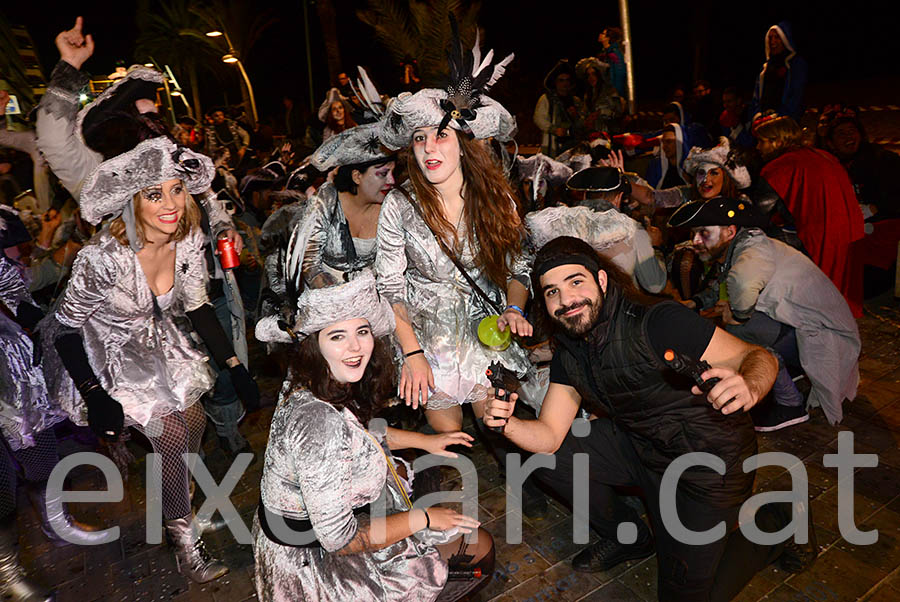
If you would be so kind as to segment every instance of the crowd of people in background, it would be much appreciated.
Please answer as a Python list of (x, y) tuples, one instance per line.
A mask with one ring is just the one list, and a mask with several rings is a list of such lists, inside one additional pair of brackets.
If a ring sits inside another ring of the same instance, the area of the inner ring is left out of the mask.
[[(450, 48), (450, 88), (423, 88), (411, 59), (404, 63), (404, 95), (381, 95), (364, 70), (342, 74), (308, 121), (288, 95), (280, 123), (256, 124), (241, 107), (220, 107), (168, 123), (155, 103), (164, 74), (138, 66), (85, 106), (79, 102), (94, 41), (82, 35), (80, 20), (56, 39), (61, 58), (36, 113), (36, 131), (23, 135), (0, 130), (0, 293), (5, 311), (0, 317), (0, 426), (6, 441), (0, 452), (0, 592), (21, 601), (46, 600), (46, 593), (26, 576), (15, 555), (15, 460), (38, 493), (58, 458), (53, 427), (67, 419), (120, 458), (131, 426), (162, 456), (163, 520), (182, 574), (204, 583), (229, 570), (206, 551), (192, 513), (193, 486), (180, 454), (197, 451), (208, 420), (224, 453), (264, 455), (260, 509), (253, 526), (259, 599), (460, 599), (491, 576), (495, 550), (486, 531), (474, 545), (459, 536), (479, 529), (476, 519), (442, 507), (412, 508), (426, 482), (390, 454), (408, 448), (441, 454), (472, 445), (462, 420), (471, 407), (478, 436), (502, 465), (510, 452), (555, 454), (560, 466), (526, 480), (522, 500), (526, 517), (546, 513), (548, 492), (572, 503), (573, 454), (588, 453), (592, 460), (590, 525), (601, 539), (574, 558), (574, 570), (599, 571), (657, 552), (660, 599), (730, 599), (770, 561), (790, 571), (803, 571), (815, 560), (815, 543), (752, 547), (733, 527), (754, 479), (732, 470), (756, 450), (755, 433), (800, 427), (816, 411), (836, 425), (856, 393), (863, 300), (892, 286), (900, 229), (898, 155), (869, 141), (857, 108), (837, 104), (806, 112), (807, 67), (784, 22), (765, 31), (763, 69), (746, 75), (747, 87), (718, 89), (703, 79), (675, 91), (653, 124), (629, 114), (623, 34), (616, 26), (601, 30), (598, 56), (559, 60), (545, 77), (531, 117), (541, 134), (539, 152), (526, 155), (516, 145), (516, 118), (486, 94), (513, 58), (481, 64), (481, 49)], [(730, 536), (710, 545), (686, 546), (663, 531), (658, 500), (661, 473), (675, 456), (701, 448), (721, 454), (730, 467), (725, 477), (689, 469), (677, 500), (692, 530), (728, 521)], [(237, 426), (260, 402), (247, 349), (262, 344), (285, 373), (267, 449), (252, 449)], [(674, 349), (722, 382), (710, 391), (692, 390), (693, 380), (668, 378), (665, 355)], [(274, 516), (317, 535), (313, 544), (293, 545), (270, 528)], [(649, 527), (613, 488), (636, 484), (648, 497)], [(791, 521), (791, 510), (775, 505), (759, 521), (774, 531)], [(491, 318), (502, 343), (485, 345), (474, 325)], [(59, 524), (88, 541), (92, 530), (65, 513)], [(616, 525), (628, 519), (640, 528), (629, 544), (618, 540)], [(386, 495), (388, 517), (369, 516), (366, 504)], [(592, 418), (586, 438), (574, 437), (569, 428), (579, 416)], [(508, 383), (498, 387), (484, 371), (502, 363)], [(386, 428), (369, 430), (369, 418), (393, 415)], [(0, 115), (9, 98), (0, 90)]]

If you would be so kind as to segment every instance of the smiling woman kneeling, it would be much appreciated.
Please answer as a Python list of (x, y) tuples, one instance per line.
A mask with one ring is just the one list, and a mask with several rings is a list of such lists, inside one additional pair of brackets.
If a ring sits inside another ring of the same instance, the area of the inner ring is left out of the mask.
[[(493, 542), (476, 520), (443, 507), (411, 508), (409, 485), (389, 453), (392, 448), (419, 447), (441, 453), (447, 444), (467, 444), (468, 436), (462, 433), (426, 436), (368, 424), (394, 391), (393, 370), (383, 337), (395, 328), (391, 307), (377, 295), (373, 274), (367, 271), (346, 284), (304, 291), (297, 299), (293, 326), (269, 317), (257, 323), (256, 337), (267, 342), (297, 341), (288, 390), (273, 417), (260, 489), (261, 503), (253, 524), (257, 593), (260, 600), (449, 601), (457, 599), (479, 585), (493, 570)], [(313, 542), (299, 545), (277, 527), (284, 522), (294, 532), (312, 532)], [(447, 581), (450, 570), (466, 572), (472, 578)], [(477, 541), (467, 544), (461, 535), (478, 530)]]

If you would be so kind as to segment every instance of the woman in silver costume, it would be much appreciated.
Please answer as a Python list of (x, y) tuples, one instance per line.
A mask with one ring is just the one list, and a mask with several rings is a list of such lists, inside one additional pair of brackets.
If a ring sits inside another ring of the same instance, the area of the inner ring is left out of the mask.
[(319, 287), (346, 281), (362, 269), (370, 267), (375, 259), (375, 236), (382, 203), (394, 184), (394, 157), (382, 148), (378, 136), (378, 123), (353, 127), (331, 137), (316, 150), (311, 159), (311, 164), (321, 172), (335, 170), (332, 182), (325, 182), (307, 202), (303, 215), (292, 234), (290, 245), (304, 251), (296, 257), (302, 264), (302, 278), (307, 285)]
[[(371, 267), (375, 257), (375, 237), (381, 206), (387, 194), (394, 186), (394, 156), (380, 145), (378, 123), (368, 123), (347, 129), (328, 138), (311, 156), (310, 164), (322, 173), (332, 172), (329, 178), (308, 201), (301, 217), (291, 236), (290, 246), (301, 252), (292, 254), (300, 264), (300, 273), (305, 284), (318, 287), (347, 281), (362, 269)], [(363, 68), (359, 67), (360, 77), (354, 90), (365, 110), (366, 117), (376, 121), (384, 114), (384, 102)], [(291, 273), (298, 273), (297, 266), (286, 266)]]
[[(377, 295), (374, 276), (366, 270), (350, 282), (320, 289), (306, 289), (297, 301), (292, 326), (267, 317), (256, 326), (257, 337), (269, 341), (297, 339), (288, 391), (273, 416), (260, 488), (261, 500), (253, 528), (257, 595), (263, 601), (427, 602), (456, 600), (484, 582), (493, 570), (493, 541), (476, 520), (443, 507), (413, 508), (409, 499), (411, 489), (402, 466), (397, 466), (389, 450), (416, 447), (447, 456), (446, 445), (467, 444), (471, 438), (463, 432), (431, 436), (384, 427), (384, 421), (370, 420), (394, 391), (393, 370), (384, 337), (394, 329), (392, 308)], [(468, 544), (462, 535), (478, 530), (477, 541)]]
[(256, 385), (236, 356), (208, 301), (199, 211), (191, 195), (206, 191), (215, 171), (210, 160), (161, 137), (142, 142), (132, 150), (101, 163), (86, 180), (81, 193), (80, 208), (85, 219), (97, 225), (106, 215), (114, 216), (79, 253), (58, 308), (43, 333), (54, 360), (44, 368), (53, 390), (74, 422), (89, 425), (99, 437), (117, 439), (124, 426), (133, 426), (148, 438), (159, 457), (155, 482), (161, 487), (162, 513), (166, 529), (174, 546), (180, 572), (200, 583), (225, 574), (228, 568), (208, 556), (193, 520), (189, 495), (190, 474), (182, 454), (198, 452), (206, 420), (199, 398), (211, 388), (214, 378), (204, 353), (190, 340), (190, 326), (197, 332), (215, 361), (227, 368), (240, 398), (249, 404), (259, 401)]
[[(494, 360), (521, 377), (531, 368), (524, 350), (515, 343), (502, 352), (489, 349), (480, 344), (475, 333), (478, 322), (487, 315), (499, 313), (498, 327), (526, 337), (533, 331), (523, 312), (528, 296), (528, 263), (523, 248), (524, 230), (518, 212), (518, 203), (497, 162), (479, 141), (491, 137), (503, 142), (510, 140), (516, 129), (514, 117), (497, 102), (483, 94), (502, 74), (512, 55), (496, 65), (481, 61), (477, 41), (471, 57), (463, 53), (457, 39), (457, 53), (451, 56), (451, 72), (457, 79), (445, 89), (424, 89), (414, 94), (402, 93), (389, 107), (381, 123), (381, 140), (389, 149), (408, 147), (409, 186), (391, 192), (385, 199), (378, 228), (378, 246), (375, 264), (379, 290), (394, 307), (397, 339), (405, 356), (401, 371), (400, 394), (409, 405), (427, 404), (425, 412), (430, 425), (438, 432), (457, 431), (462, 423), (462, 404), (471, 402), (478, 417), (491, 386), (484, 372)], [(471, 285), (454, 258), (478, 287)]]
[(22, 266), (7, 257), (4, 250), (32, 240), (15, 210), (0, 205), (0, 438), (0, 568), (0, 599), (18, 602), (35, 602), (51, 599), (47, 592), (27, 578), (19, 562), (16, 547), (18, 541), (16, 504), (18, 483), (17, 464), (21, 470), (28, 494), (40, 518), (42, 531), (55, 545), (64, 545), (68, 542), (95, 543), (102, 537), (74, 520), (59, 500), (48, 495), (47, 480), (59, 460), (56, 437), (52, 426), (65, 419), (65, 414), (52, 401), (48, 394), (41, 365), (40, 345), (36, 340), (36, 328), (44, 314), (31, 297), (20, 270)]

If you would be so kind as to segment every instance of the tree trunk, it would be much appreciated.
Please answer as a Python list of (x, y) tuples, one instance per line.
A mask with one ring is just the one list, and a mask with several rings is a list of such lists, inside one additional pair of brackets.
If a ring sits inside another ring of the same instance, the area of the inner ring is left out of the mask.
[(316, 0), (316, 6), (321, 26), (330, 78), (332, 85), (337, 85), (337, 75), (343, 71), (337, 34), (336, 17), (334, 6), (331, 0)]
[(194, 61), (189, 61), (187, 66), (189, 82), (191, 88), (193, 109), (194, 113), (193, 118), (197, 120), (198, 124), (202, 121), (202, 110), (199, 93), (199, 87), (196, 62)]

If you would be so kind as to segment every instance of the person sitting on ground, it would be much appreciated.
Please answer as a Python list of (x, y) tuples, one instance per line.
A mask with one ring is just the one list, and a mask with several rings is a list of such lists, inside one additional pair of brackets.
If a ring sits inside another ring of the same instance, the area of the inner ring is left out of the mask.
[[(826, 107), (819, 120), (818, 130), (819, 146), (834, 154), (846, 169), (852, 182), (865, 219), (865, 238), (857, 245), (858, 256), (863, 265), (865, 299), (877, 295), (894, 282), (896, 253), (900, 239), (900, 185), (896, 176), (900, 171), (900, 156), (881, 145), (869, 141), (856, 108), (839, 105)], [(857, 269), (856, 277), (863, 276)]]
[(681, 207), (670, 219), (672, 226), (691, 227), (694, 245), (705, 260), (717, 262), (720, 266), (711, 286), (684, 303), (701, 311), (714, 308), (728, 332), (748, 342), (774, 349), (782, 363), (773, 391), (774, 404), (764, 404), (752, 412), (757, 431), (771, 431), (809, 420), (806, 404), (787, 372), (786, 367), (802, 368), (813, 384), (807, 404), (822, 407), (829, 422), (834, 425), (842, 420), (842, 400), (855, 398), (859, 379), (858, 361), (861, 345), (857, 325), (844, 299), (824, 273), (802, 253), (780, 241), (768, 237), (757, 226), (761, 221), (751, 205), (741, 200), (722, 197), (706, 202), (692, 202)]
[(757, 147), (765, 163), (759, 176), (782, 200), (796, 227), (797, 235), (805, 251), (817, 266), (828, 276), (845, 297), (855, 318), (862, 316), (862, 289), (853, 277), (855, 256), (852, 250), (855, 243), (864, 237), (863, 217), (851, 181), (837, 159), (828, 152), (806, 146), (799, 125), (791, 118), (770, 114), (754, 122), (754, 134), (757, 139)]
[[(582, 240), (561, 236), (544, 245), (536, 254), (531, 277), (535, 293), (534, 315), (549, 322), (557, 332), (549, 388), (538, 420), (523, 420), (513, 415), (518, 396), (511, 394), (508, 402), (491, 396), (485, 408), (486, 425), (503, 429), (502, 434), (526, 450), (554, 455), (555, 469), (541, 468), (534, 475), (571, 504), (575, 498), (575, 522), (588, 521), (603, 539), (575, 556), (572, 566), (579, 571), (608, 571), (621, 562), (657, 554), (659, 600), (731, 600), (757, 572), (776, 559), (787, 572), (803, 571), (814, 562), (817, 550), (807, 499), (794, 507), (802, 524), (807, 524), (808, 542), (801, 545), (790, 540), (772, 545), (752, 544), (738, 527), (739, 510), (752, 493), (754, 474), (743, 471), (743, 462), (757, 453), (756, 437), (748, 412), (769, 391), (777, 372), (777, 361), (768, 351), (740, 340), (675, 302), (652, 304), (631, 287), (629, 278)], [(664, 483), (664, 474), (675, 460), (697, 450), (716, 455), (719, 471), (694, 465), (681, 472), (677, 486)], [(771, 533), (792, 523), (791, 503), (769, 503), (755, 514), (760, 528)], [(677, 354), (691, 362), (706, 361), (712, 366), (700, 375), (703, 380), (721, 379), (704, 394), (692, 378), (668, 366), (665, 359)], [(722, 536), (709, 543), (688, 542), (672, 532), (672, 519), (665, 514), (676, 508), (680, 524), (694, 531), (705, 531), (725, 521)], [(635, 510), (616, 497), (614, 486), (640, 486), (656, 539)], [(582, 404), (599, 417), (593, 420), (573, 422)], [(588, 492), (589, 514), (575, 491), (582, 484)], [(576, 469), (576, 458), (585, 455), (591, 469)]]

